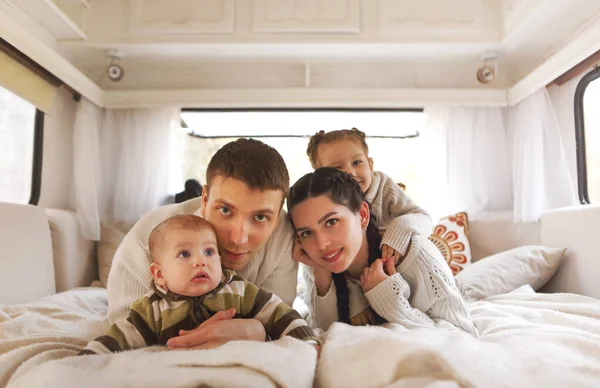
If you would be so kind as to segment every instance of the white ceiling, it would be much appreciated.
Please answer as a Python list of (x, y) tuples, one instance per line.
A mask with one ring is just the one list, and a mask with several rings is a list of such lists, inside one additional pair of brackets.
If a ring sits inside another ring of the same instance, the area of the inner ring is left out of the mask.
[[(44, 35), (45, 42), (54, 39), (53, 48), (104, 90), (292, 88), (461, 88), (506, 89), (516, 84), (566, 45), (579, 33), (600, 20), (600, 0), (223, 0), (0, 0), (0, 10), (21, 21), (27, 19), (35, 24), (39, 36)], [(480, 57), (484, 52), (496, 52), (500, 55), (497, 79), (491, 85), (480, 85), (475, 78), (475, 72), (482, 64)], [(125, 78), (119, 83), (110, 82), (105, 74), (108, 49), (118, 48), (124, 55), (121, 64), (125, 70)]]

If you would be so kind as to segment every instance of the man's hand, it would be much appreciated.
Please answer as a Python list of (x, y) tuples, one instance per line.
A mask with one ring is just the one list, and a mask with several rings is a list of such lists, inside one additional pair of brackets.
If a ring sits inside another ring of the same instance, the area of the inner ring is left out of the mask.
[(396, 273), (393, 260), (386, 261), (384, 270), (384, 264), (382, 259), (378, 259), (369, 267), (365, 268), (363, 275), (361, 277), (361, 284), (364, 292), (367, 292), (374, 288), (390, 276), (394, 275)]
[(218, 347), (230, 341), (237, 340), (249, 340), (264, 341), (266, 338), (266, 333), (263, 326), (258, 320), (252, 319), (233, 319), (236, 313), (235, 307), (230, 309), (218, 312), (193, 330), (187, 331), (181, 330), (178, 337), (171, 338), (167, 342), (167, 346), (171, 349), (209, 349)]

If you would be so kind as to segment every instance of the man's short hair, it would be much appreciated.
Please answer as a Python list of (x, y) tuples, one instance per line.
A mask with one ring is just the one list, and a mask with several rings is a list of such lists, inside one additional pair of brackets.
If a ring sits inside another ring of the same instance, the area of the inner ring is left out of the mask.
[(177, 229), (193, 230), (200, 231), (205, 229), (209, 229), (215, 233), (214, 229), (211, 223), (207, 221), (203, 218), (192, 214), (183, 214), (170, 217), (160, 223), (155, 227), (154, 227), (149, 236), (148, 243), (148, 248), (150, 256), (153, 261), (157, 261), (155, 256), (157, 247), (162, 243), (162, 238), (166, 230)]
[(213, 179), (219, 176), (227, 178), (229, 177), (237, 179), (245, 183), (253, 190), (282, 190), (283, 198), (287, 197), (289, 190), (289, 174), (283, 158), (275, 149), (260, 141), (246, 138), (241, 138), (225, 145), (217, 151), (208, 164), (206, 178), (207, 185), (209, 190)]

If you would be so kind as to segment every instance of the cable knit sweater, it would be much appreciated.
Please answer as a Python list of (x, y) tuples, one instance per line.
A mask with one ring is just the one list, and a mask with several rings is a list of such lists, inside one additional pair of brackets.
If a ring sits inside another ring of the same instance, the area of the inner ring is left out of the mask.
[[(452, 328), (454, 326), (477, 337), (477, 332), (474, 326), (467, 306), (462, 298), (447, 264), (435, 246), (424, 236), (416, 234), (410, 238), (410, 247), (404, 260), (400, 262), (396, 268), (397, 272), (366, 293), (363, 293), (360, 282), (346, 275), (350, 302), (350, 318), (355, 317), (370, 307), (380, 316), (389, 322), (401, 324), (407, 328), (426, 327)], [(313, 327), (327, 330), (332, 323), (338, 320), (336, 288), (333, 280), (326, 295), (320, 298), (317, 294), (311, 269), (305, 270), (304, 274), (307, 284), (307, 296), (305, 300), (311, 312), (310, 322)]]
[[(127, 319), (132, 303), (139, 299), (152, 290), (152, 279), (149, 268), (151, 261), (148, 250), (148, 237), (153, 228), (161, 222), (172, 216), (182, 214), (199, 214), (201, 203), (201, 198), (195, 198), (182, 203), (164, 206), (153, 210), (142, 217), (134, 226), (125, 237), (116, 252), (113, 261), (107, 284), (109, 304), (108, 317), (111, 324)], [(279, 219), (279, 223), (264, 246), (254, 254), (253, 258), (245, 268), (236, 273), (241, 277), (253, 283), (260, 288), (278, 295), (288, 306), (292, 305), (296, 295), (297, 276), (298, 264), (292, 258), (292, 248), (294, 237), (294, 232), (286, 214), (282, 209)]]
[(371, 211), (375, 218), (376, 225), (379, 227), (380, 231), (384, 231), (381, 244), (385, 244), (391, 247), (404, 256), (412, 235), (419, 234), (427, 237), (433, 232), (433, 223), (429, 214), (408, 197), (402, 189), (389, 177), (381, 172), (377, 171), (373, 173), (372, 182), (365, 195), (365, 199), (371, 206)]

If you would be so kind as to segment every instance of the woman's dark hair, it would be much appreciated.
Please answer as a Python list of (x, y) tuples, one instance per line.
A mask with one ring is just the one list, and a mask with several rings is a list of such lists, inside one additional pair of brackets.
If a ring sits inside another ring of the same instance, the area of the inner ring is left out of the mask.
[[(354, 213), (358, 213), (364, 200), (364, 194), (359, 185), (350, 174), (334, 168), (325, 167), (317, 169), (313, 172), (305, 175), (296, 182), (290, 189), (288, 200), (288, 213), (293, 226), (291, 211), (296, 205), (310, 198), (326, 195), (335, 203), (346, 207)], [(349, 299), (349, 293), (344, 273), (332, 273), (334, 283), (336, 287), (337, 304), (339, 321), (350, 324)], [(369, 250), (369, 265), (381, 256), (380, 244), (381, 240), (372, 213), (367, 228), (367, 239)]]

